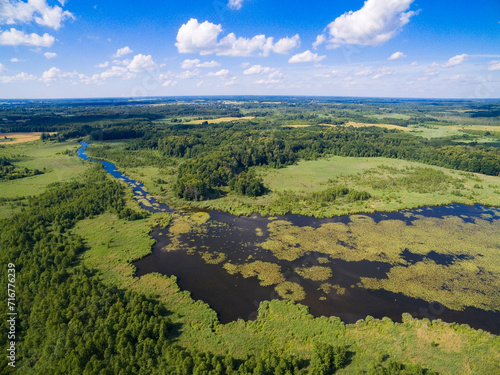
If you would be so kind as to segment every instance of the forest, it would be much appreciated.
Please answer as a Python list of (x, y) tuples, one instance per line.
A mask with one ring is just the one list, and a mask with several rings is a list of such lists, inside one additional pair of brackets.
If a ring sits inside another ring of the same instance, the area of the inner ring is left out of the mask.
[[(433, 193), (443, 202), (486, 203), (498, 206), (500, 165), (499, 101), (431, 101), (384, 99), (267, 97), (197, 98), (150, 98), (146, 100), (101, 99), (97, 100), (11, 101), (0, 105), (0, 133), (43, 132), (41, 139), (30, 143), (0, 146), (0, 190), (6, 197), (0, 197), (0, 266), (16, 265), (16, 369), (9, 368), (5, 354), (0, 361), (1, 372), (31, 374), (351, 374), (425, 374), (466, 373), (489, 374), (500, 370), (500, 337), (456, 322), (413, 318), (406, 313), (400, 322), (369, 317), (349, 325), (334, 317), (313, 317), (302, 304), (281, 299), (260, 302), (257, 319), (221, 324), (211, 307), (178, 288), (175, 276), (133, 277), (131, 261), (146, 256), (103, 237), (95, 238), (82, 232), (82, 225), (105, 222), (104, 231), (141, 242), (151, 252), (149, 233), (161, 222), (177, 222), (179, 233), (188, 233), (183, 219), (193, 227), (202, 222), (167, 214), (152, 214), (140, 208), (129, 186), (106, 173), (100, 164), (77, 160), (76, 149), (80, 141), (90, 142), (89, 157), (114, 163), (118, 169), (144, 183), (149, 192), (178, 210), (187, 207), (231, 207), (265, 214), (288, 213), (302, 205), (319, 218), (338, 206), (353, 214), (386, 200), (396, 210), (406, 205), (421, 207)], [(319, 171), (313, 188), (293, 188), (308, 178), (291, 176), (286, 184), (281, 181), (291, 169), (302, 173)], [(95, 268), (86, 259), (96, 249), (107, 251)], [(2, 295), (7, 296), (8, 274), (0, 271)], [(4, 318), (0, 337), (6, 338), (9, 326)], [(332, 176), (325, 172), (332, 161), (338, 160)], [(473, 272), (472, 263), (466, 263), (463, 273)], [(4, 354), (9, 347), (5, 339), (0, 342)], [(140, 233), (131, 233), (128, 227), (142, 228)], [(2, 304), (1, 313), (6, 317), (8, 305)], [(115, 271), (124, 278), (113, 279)]]

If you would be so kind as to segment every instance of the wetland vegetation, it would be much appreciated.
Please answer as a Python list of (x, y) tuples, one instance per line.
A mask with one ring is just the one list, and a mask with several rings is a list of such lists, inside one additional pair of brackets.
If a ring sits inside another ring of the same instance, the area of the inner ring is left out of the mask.
[[(334, 98), (279, 98), (152, 99), (139, 101), (101, 100), (13, 102), (0, 106), (0, 132), (7, 133), (39, 132), (42, 139), (20, 144), (0, 143), (0, 201), (2, 264), (15, 261), (18, 276), (19, 336), (19, 366), (26, 373), (119, 373), (147, 373), (372, 374), (491, 374), (500, 371), (500, 292), (500, 165), (498, 101), (428, 101)], [(81, 139), (90, 143), (86, 154), (105, 165), (82, 160), (75, 155)]]

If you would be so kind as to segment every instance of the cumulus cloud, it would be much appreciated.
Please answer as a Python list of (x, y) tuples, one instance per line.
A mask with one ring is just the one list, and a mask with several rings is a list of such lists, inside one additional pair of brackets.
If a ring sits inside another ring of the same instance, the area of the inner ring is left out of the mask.
[(313, 44), (313, 48), (316, 49), (317, 49), (318, 46), (324, 43), (327, 39), (325, 35), (321, 34), (322, 35), (318, 35), (315, 42)]
[(274, 43), (274, 38), (263, 35), (257, 35), (251, 38), (237, 37), (233, 32), (219, 40), (219, 36), (223, 31), (221, 25), (216, 25), (207, 21), (199, 23), (197, 19), (190, 19), (187, 23), (182, 25), (179, 30), (177, 36), (177, 41), (175, 44), (178, 49), (179, 53), (197, 53), (201, 55), (207, 55), (212, 54), (228, 56), (251, 56), (257, 54), (267, 56), (271, 52), (282, 54), (287, 54), (294, 48), (299, 45), (300, 39), (298, 35), (291, 37), (282, 38), (278, 42)]
[[(401, 28), (409, 22), (411, 17), (417, 13), (408, 10), (414, 0), (366, 0), (362, 8), (357, 11), (351, 11), (340, 16), (328, 25), (330, 47), (335, 48), (345, 44), (376, 46), (384, 43), (394, 37)], [(320, 37), (315, 43), (323, 42), (323, 38)]]
[(165, 81), (162, 85), (162, 86), (167, 87), (172, 87), (174, 86), (179, 82), (171, 80), (169, 80)]
[(5, 66), (4, 65), (0, 63), (0, 72), (2, 72), (6, 70)]
[(289, 52), (300, 44), (300, 38), (298, 34), (297, 34), (291, 38), (286, 37), (281, 39), (273, 45), (273, 52), (280, 54), (288, 54)]
[(500, 61), (491, 61), (489, 66), (488, 69), (490, 71), (495, 71), (500, 70)]
[(157, 65), (153, 60), (151, 55), (147, 55), (137, 54), (139, 55), (135, 55), (131, 62), (127, 65), (127, 69), (131, 71), (136, 73), (141, 72), (153, 70), (157, 68)]
[(52, 59), (56, 57), (57, 57), (57, 53), (50, 52), (46, 52), (45, 54), (44, 52), (44, 56), (48, 59)]
[(133, 51), (129, 46), (125, 46), (127, 47), (119, 48), (113, 56), (114, 58), (118, 58), (127, 54), (133, 53)]
[(66, 19), (75, 17), (68, 11), (64, 11), (60, 6), (49, 6), (45, 0), (28, 0), (28, 2), (16, 1), (5, 1), (5, 0), (0, 3), (0, 23), (11, 24), (32, 22), (33, 20), (40, 25), (46, 26), (57, 30), (61, 27), (61, 23)]
[(464, 54), (460, 55), (457, 55), (451, 58), (444, 64), (443, 63), (443, 67), (450, 67), (455, 66), (461, 64), (465, 61), (468, 56), (468, 54)]
[(208, 73), (208, 76), (211, 77), (221, 77), (228, 76), (230, 74), (229, 70), (225, 69), (222, 69), (216, 72), (212, 72)]
[(13, 76), (0, 76), (0, 82), (3, 83), (9, 83), (18, 81), (22, 81), (35, 80), (38, 78), (36, 76), (23, 72)]
[(178, 78), (183, 79), (188, 79), (193, 78), (199, 76), (200, 72), (196, 69), (191, 71), (189, 70), (187, 70), (177, 75)]
[(53, 67), (47, 71), (43, 72), (42, 76), (40, 79), (41, 81), (46, 83), (49, 84), (61, 79), (75, 78), (79, 78), (81, 80), (88, 78), (84, 75), (76, 72), (64, 72), (58, 68), (57, 67)]
[(55, 42), (55, 38), (47, 33), (46, 33), (41, 36), (35, 33), (27, 34), (23, 32), (13, 28), (8, 31), (4, 31), (0, 33), (0, 45), (7, 45), (11, 46), (20, 45), (31, 46), (46, 47), (50, 47)]
[(16, 63), (21, 61), (23, 61), (18, 58), (12, 58), (11, 57), (10, 62)]
[(209, 62), (203, 62), (203, 63), (198, 59), (185, 59), (181, 64), (181, 68), (184, 69), (191, 69), (195, 67), (200, 68), (211, 68), (220, 66), (219, 62), (213, 60)]
[(200, 63), (196, 64), (196, 67), (201, 68), (212, 68), (217, 67), (221, 65), (219, 62), (212, 60), (212, 61)]
[(253, 65), (253, 66), (247, 69), (242, 73), (246, 75), (259, 74), (266, 74), (272, 72), (274, 69), (270, 67), (264, 67), (260, 65)]
[(388, 59), (389, 60), (395, 60), (403, 58), (404, 58), (408, 57), (403, 53), (398, 51), (398, 52), (393, 53)]
[(243, 1), (244, 0), (229, 0), (228, 5), (228, 7), (232, 9), (237, 10), (241, 9)]
[(325, 56), (320, 56), (316, 53), (313, 53), (309, 50), (308, 50), (304, 52), (293, 56), (287, 61), (290, 63), (297, 63), (310, 62), (314, 62), (316, 63), (325, 59), (327, 57)]
[(199, 53), (203, 55), (213, 53), (217, 48), (217, 39), (220, 33), (222, 33), (222, 29), (221, 25), (216, 25), (207, 21), (199, 23), (197, 19), (192, 18), (187, 23), (182, 25), (178, 31), (177, 37), (177, 41), (175, 44), (178, 49), (179, 53)]
[(109, 66), (109, 62), (107, 61), (103, 63), (101, 63), (95, 66), (97, 68), (105, 68)]
[[(74, 18), (73, 14), (68, 11), (65, 11), (57, 5), (49, 6), (45, 0), (29, 0), (25, 2), (18, 0), (2, 0), (0, 3), (0, 23), (5, 24), (9, 24), (26, 23), (30, 22), (34, 19), (37, 24), (49, 27), (58, 30), (61, 26), (61, 24), (65, 19)], [(64, 2), (60, 3), (64, 6)]]

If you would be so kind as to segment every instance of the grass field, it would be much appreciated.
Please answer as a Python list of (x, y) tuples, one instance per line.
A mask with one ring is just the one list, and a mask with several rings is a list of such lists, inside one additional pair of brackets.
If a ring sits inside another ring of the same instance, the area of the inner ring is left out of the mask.
[[(21, 143), (34, 141), (40, 139), (42, 132), (28, 132), (26, 133), (0, 133), (0, 145), (16, 144)], [(57, 133), (48, 133), (52, 135)]]
[[(37, 169), (44, 172), (44, 174), (14, 180), (0, 181), (0, 197), (8, 199), (38, 195), (50, 184), (58, 182), (66, 181), (79, 176), (87, 168), (89, 164), (79, 159), (76, 155), (76, 150), (81, 146), (76, 141), (62, 143), (44, 142), (28, 143), (0, 146), (0, 156), (5, 156), (13, 160), (15, 165), (19, 167), (25, 167), (29, 169)], [(21, 208), (4, 202), (0, 207), (0, 217), (8, 217)], [(68, 150), (72, 151), (70, 155), (64, 153)]]
[(235, 121), (242, 120), (250, 120), (256, 117), (252, 116), (245, 116), (243, 117), (226, 117), (214, 119), (198, 120), (194, 120), (184, 123), (187, 124), (201, 124), (206, 121), (210, 124)]
[[(473, 204), (478, 203), (494, 206), (500, 206), (500, 177), (468, 173), (396, 159), (344, 157), (336, 156), (312, 161), (302, 161), (295, 165), (280, 169), (261, 167), (255, 169), (271, 192), (258, 198), (238, 196), (230, 192), (224, 197), (208, 201), (187, 203), (176, 198), (169, 189), (174, 180), (174, 175), (168, 184), (162, 185), (167, 202), (175, 206), (189, 205), (222, 210), (240, 215), (249, 215), (256, 212), (266, 215), (284, 214), (288, 212), (319, 217), (328, 217), (353, 213), (381, 211), (393, 211), (432, 205), (443, 205), (453, 203)], [(332, 186), (343, 186), (359, 191), (367, 191), (371, 196), (370, 200), (351, 202), (344, 200), (338, 200), (327, 204), (311, 202), (308, 196), (313, 192), (324, 190)], [(152, 183), (153, 190), (159, 188)]]
[[(391, 124), (378, 124), (360, 123), (352, 121), (350, 121), (344, 125), (340, 125), (343, 126), (352, 126), (357, 128), (360, 127), (372, 126), (385, 128), (388, 129), (396, 129), (406, 131), (411, 131), (411, 129), (407, 127), (400, 126)], [(333, 126), (338, 126), (336, 125), (330, 125)]]

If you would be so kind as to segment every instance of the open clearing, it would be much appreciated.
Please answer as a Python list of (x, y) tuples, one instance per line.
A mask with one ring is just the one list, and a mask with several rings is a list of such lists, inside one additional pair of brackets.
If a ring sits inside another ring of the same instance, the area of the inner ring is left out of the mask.
[[(34, 141), (40, 139), (42, 133), (40, 132), (28, 132), (26, 133), (0, 133), (0, 144), (15, 144), (29, 142)], [(55, 133), (48, 133), (51, 134), (57, 134)]]
[[(89, 165), (76, 156), (76, 151), (80, 146), (77, 141), (61, 143), (19, 144), (15, 146), (8, 146), (0, 148), (0, 155), (12, 159), (17, 167), (32, 169), (37, 169), (44, 172), (44, 174), (13, 180), (4, 181), (0, 182), (0, 196), (6, 198), (11, 198), (36, 195), (44, 191), (47, 186), (52, 183), (66, 181), (81, 174)], [(71, 150), (71, 155), (65, 154), (66, 150)]]
[[(302, 161), (295, 165), (279, 169), (260, 167), (253, 168), (264, 180), (264, 184), (272, 192), (257, 198), (243, 197), (230, 193), (221, 198), (192, 204), (199, 207), (217, 209), (240, 215), (249, 215), (256, 212), (265, 215), (276, 215), (290, 212), (309, 216), (326, 217), (364, 212), (385, 211), (394, 211), (432, 205), (444, 205), (454, 203), (473, 204), (477, 203), (494, 206), (500, 205), (500, 177), (469, 173), (420, 163), (388, 158), (366, 158), (333, 156), (333, 157), (311, 161)], [(350, 189), (367, 192), (371, 195), (371, 199), (355, 202), (337, 200), (327, 204), (317, 204), (309, 198), (310, 192), (318, 192), (336, 186), (344, 186)], [(174, 206), (186, 206), (185, 201), (178, 200), (169, 190), (168, 185), (164, 185), (168, 203)]]
[(412, 130), (406, 127), (390, 124), (380, 124), (360, 123), (352, 121), (349, 121), (348, 123), (343, 126), (352, 126), (357, 128), (360, 127), (364, 127), (371, 126), (380, 127), (388, 129), (396, 129), (406, 131), (412, 131)]
[(194, 120), (184, 123), (187, 124), (201, 124), (206, 121), (210, 124), (218, 123), (235, 121), (242, 120), (250, 120), (256, 117), (254, 116), (245, 116), (243, 117), (226, 117), (214, 119), (198, 120)]

